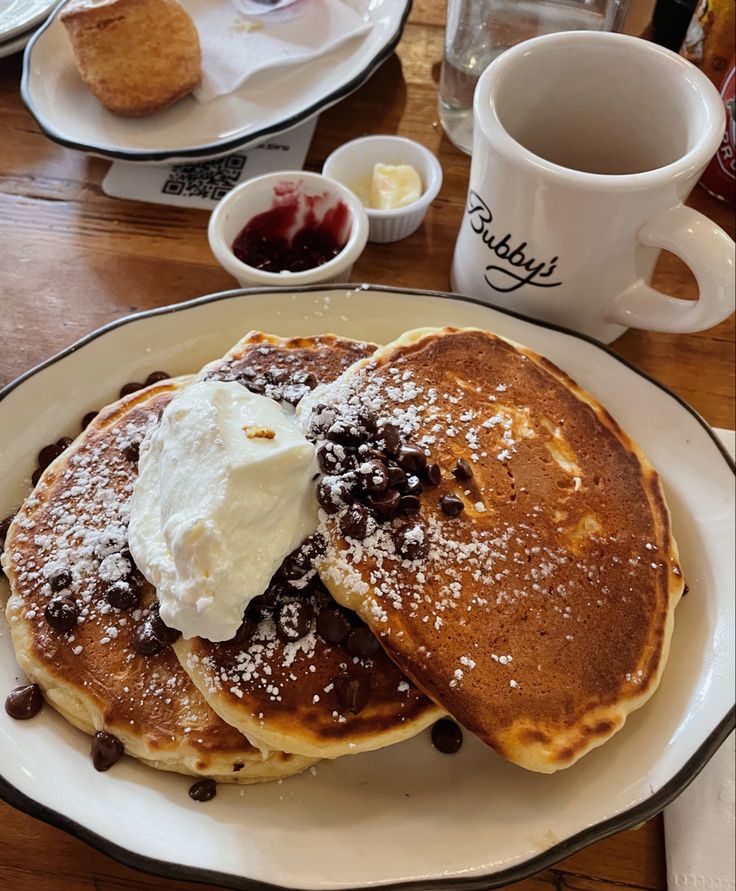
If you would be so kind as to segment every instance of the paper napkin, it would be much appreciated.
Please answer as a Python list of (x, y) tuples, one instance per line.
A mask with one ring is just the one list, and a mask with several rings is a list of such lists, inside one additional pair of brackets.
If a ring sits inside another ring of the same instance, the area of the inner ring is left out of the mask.
[(734, 851), (734, 734), (731, 734), (694, 782), (666, 809), (664, 814), (668, 887), (671, 891), (679, 889), (710, 889), (714, 891), (734, 891), (736, 869)]
[(317, 121), (317, 117), (288, 132), (272, 137), (259, 146), (210, 161), (162, 166), (144, 166), (138, 163), (117, 161), (112, 164), (102, 183), (103, 192), (112, 197), (178, 206), (211, 209), (237, 184), (253, 177), (280, 170), (297, 170), (302, 169)]
[(367, 32), (371, 26), (361, 16), (341, 0), (302, 0), (274, 13), (274, 18), (269, 19), (269, 5), (263, 5), (264, 15), (243, 17), (232, 0), (180, 0), (181, 4), (191, 16), (199, 34), (202, 56), (202, 82), (193, 94), (202, 104), (235, 90), (255, 73), (270, 68), (307, 62), (329, 52), (345, 42)]
[[(684, 889), (710, 889), (714, 891), (734, 891), (736, 876), (734, 845), (734, 815), (735, 755), (734, 734), (730, 735), (693, 783), (664, 811), (668, 888), (672, 891)], [(734, 454), (734, 431), (715, 430), (732, 455)]]

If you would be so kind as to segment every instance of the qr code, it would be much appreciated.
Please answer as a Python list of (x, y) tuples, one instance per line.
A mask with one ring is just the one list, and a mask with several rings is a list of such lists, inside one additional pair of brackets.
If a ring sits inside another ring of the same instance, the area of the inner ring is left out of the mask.
[(238, 182), (246, 162), (246, 155), (231, 155), (226, 157), (203, 163), (174, 165), (161, 190), (163, 194), (200, 198), (218, 201)]

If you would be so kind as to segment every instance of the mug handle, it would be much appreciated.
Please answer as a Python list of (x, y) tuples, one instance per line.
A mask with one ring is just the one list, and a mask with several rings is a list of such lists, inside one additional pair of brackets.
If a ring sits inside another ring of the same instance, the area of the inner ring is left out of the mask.
[(606, 314), (608, 320), (626, 327), (677, 333), (703, 331), (721, 322), (733, 312), (736, 295), (736, 245), (726, 232), (701, 213), (691, 208), (680, 205), (658, 214), (641, 227), (637, 235), (638, 241), (643, 245), (665, 249), (677, 255), (689, 266), (695, 277), (699, 288), (699, 299), (692, 301), (668, 296), (639, 281), (619, 294)]

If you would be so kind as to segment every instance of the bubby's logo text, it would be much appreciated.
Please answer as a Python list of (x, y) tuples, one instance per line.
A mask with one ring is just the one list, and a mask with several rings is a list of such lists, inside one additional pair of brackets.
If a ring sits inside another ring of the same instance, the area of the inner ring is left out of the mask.
[(513, 247), (511, 232), (500, 237), (491, 230), (490, 226), (493, 221), (493, 215), (489, 207), (475, 191), (471, 190), (469, 194), (467, 212), (472, 230), (479, 235), (484, 243), (498, 258), (514, 269), (492, 264), (485, 267), (485, 280), (490, 287), (497, 291), (505, 293), (512, 292), (525, 285), (530, 285), (547, 288), (556, 287), (563, 283), (546, 281), (554, 272), (558, 258), (554, 257), (548, 262), (540, 262), (535, 258), (527, 256), (528, 243), (524, 241)]

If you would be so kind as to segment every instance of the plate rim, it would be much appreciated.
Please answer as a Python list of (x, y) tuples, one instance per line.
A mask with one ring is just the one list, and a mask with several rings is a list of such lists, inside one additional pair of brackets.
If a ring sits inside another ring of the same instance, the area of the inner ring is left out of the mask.
[(79, 142), (69, 138), (43, 118), (31, 95), (31, 58), (37, 42), (41, 36), (53, 23), (63, 7), (70, 0), (61, 0), (50, 13), (41, 27), (33, 34), (24, 51), (20, 89), (21, 99), (43, 134), (52, 141), (67, 148), (115, 160), (144, 163), (157, 163), (212, 159), (259, 144), (267, 138), (281, 134), (305, 122), (348, 96), (362, 86), (393, 52), (400, 40), (414, 0), (400, 0), (405, 4), (395, 31), (359, 72), (345, 84), (301, 111), (252, 133), (231, 139), (225, 139), (187, 149), (141, 150), (110, 148), (89, 142)]
[(28, 29), (19, 33), (12, 37), (6, 40), (0, 40), (0, 60), (22, 51), (31, 39), (36, 31), (37, 26), (33, 26)]
[(21, 25), (17, 25), (3, 33), (0, 33), (0, 43), (10, 42), (14, 38), (26, 34), (30, 34), (46, 17), (50, 15), (58, 0), (45, 0), (45, 4), (42, 11), (34, 14), (24, 21)]
[[(470, 877), (420, 879), (379, 885), (380, 891), (477, 891), (497, 888), (529, 877), (597, 841), (645, 822), (661, 811), (690, 784), (736, 727), (736, 706), (732, 705), (682, 767), (655, 792), (621, 813), (587, 827), (529, 859), (496, 872)], [(335, 284), (269, 288), (239, 288), (218, 292), (120, 317), (94, 330), (12, 380), (0, 389), (0, 402), (27, 380), (102, 336), (126, 325), (148, 318), (175, 313), (223, 300), (273, 293), (305, 293), (327, 291), (374, 291), (437, 298), (468, 303), (488, 308), (539, 327), (568, 335), (595, 346), (670, 396), (696, 420), (713, 442), (735, 475), (736, 465), (725, 446), (702, 416), (679, 395), (603, 343), (590, 336), (556, 324), (535, 319), (469, 296), (440, 291), (358, 283)], [(77, 838), (120, 863), (143, 872), (178, 881), (207, 882), (242, 891), (301, 891), (296, 888), (279, 885), (199, 867), (192, 867), (143, 855), (124, 847), (85, 827), (55, 809), (38, 802), (15, 787), (0, 773), (0, 799), (20, 811)], [(377, 891), (376, 886), (357, 886), (350, 891)]]

